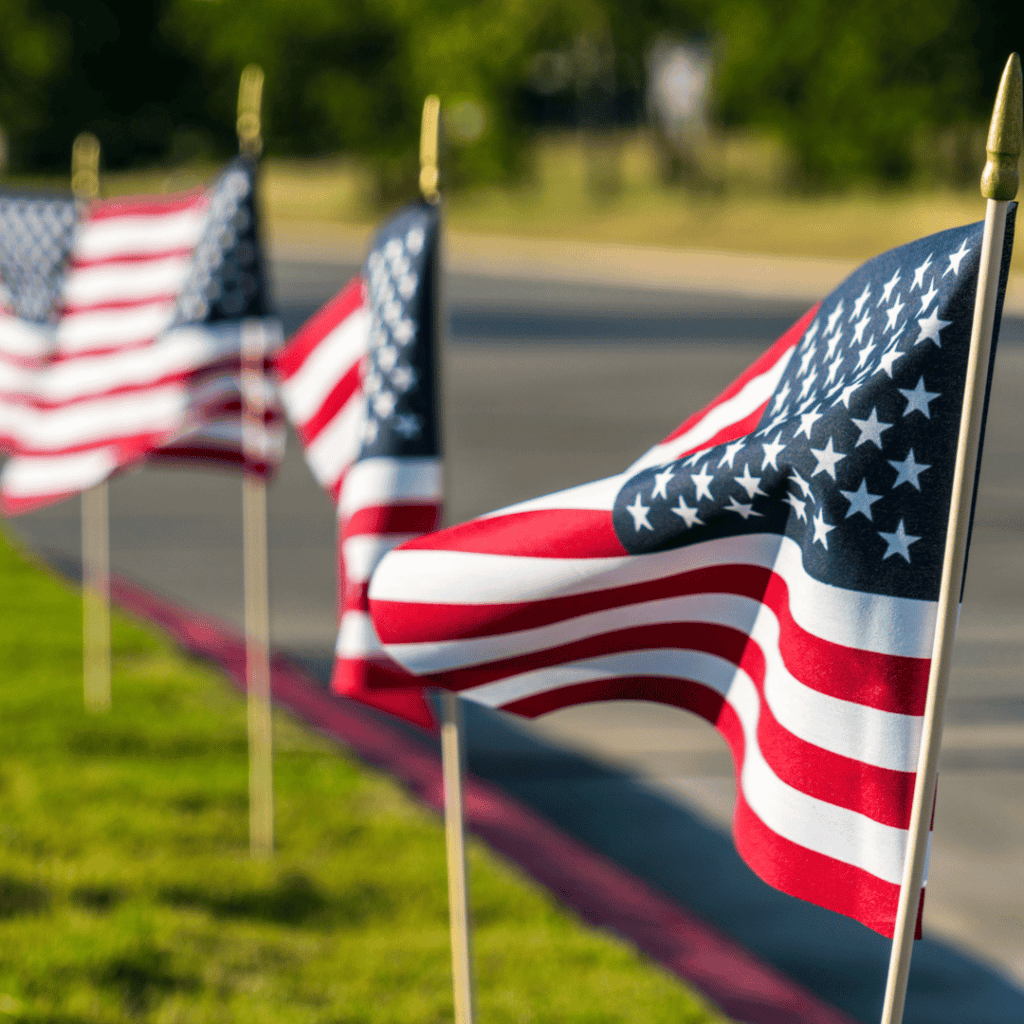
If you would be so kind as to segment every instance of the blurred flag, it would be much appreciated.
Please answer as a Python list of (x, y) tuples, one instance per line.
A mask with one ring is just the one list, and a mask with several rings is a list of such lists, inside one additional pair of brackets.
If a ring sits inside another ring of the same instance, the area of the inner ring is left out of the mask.
[[(435, 337), (439, 218), (435, 206), (417, 202), (396, 214), (378, 233), (365, 264), (365, 277), (358, 277), (300, 329), (277, 358), (283, 404), (302, 441), (308, 463), (318, 481), (337, 502), (339, 525), (339, 632), (332, 689), (433, 729), (433, 720), (417, 682), (382, 652), (367, 611), (367, 582), (381, 556), (396, 545), (437, 528), (442, 516), (442, 472), (435, 401), (436, 373)], [(367, 685), (384, 683), (401, 689), (372, 691)]]
[[(157, 461), (178, 459), (242, 463), (239, 339), (243, 320), (254, 320), (264, 332), (270, 349), (281, 339), (277, 320), (271, 317), (255, 219), (254, 190), (255, 164), (241, 158), (228, 167), (208, 190), (182, 196), (121, 199), (94, 204), (75, 228), (66, 265), (50, 318), (54, 347), (33, 379), (29, 401), (8, 409), (11, 458), (0, 479), (4, 510), (15, 514), (69, 496), (148, 456)], [(255, 469), (269, 472), (279, 459), (283, 437), (281, 419), (274, 402), (269, 400), (268, 427), (276, 438), (266, 464)]]
[[(766, 882), (891, 935), (900, 887), (929, 667), (983, 228), (978, 224), (933, 235), (869, 261), (799, 322), (719, 399), (621, 475), (529, 502), (408, 543), (382, 560), (370, 586), (373, 621), (388, 653), (413, 672), (483, 704), (533, 716), (582, 701), (652, 699), (691, 709), (715, 724), (733, 750), (738, 788), (734, 825), (737, 848)], [(1002, 289), (1009, 263), (1012, 224), (1004, 251)]]

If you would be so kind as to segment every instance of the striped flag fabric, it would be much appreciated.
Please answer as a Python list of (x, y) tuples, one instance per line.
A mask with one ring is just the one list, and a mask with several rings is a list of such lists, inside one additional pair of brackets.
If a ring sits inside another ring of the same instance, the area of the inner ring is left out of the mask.
[[(243, 462), (239, 348), (242, 321), (257, 321), (271, 350), (280, 342), (280, 329), (270, 312), (254, 204), (255, 163), (242, 158), (228, 167), (209, 189), (179, 196), (119, 199), (93, 204), (75, 224), (62, 276), (47, 317), (54, 343), (38, 371), (30, 376), (28, 400), (7, 408), (11, 457), (0, 478), (0, 495), (5, 512), (16, 514), (70, 496), (149, 456), (154, 462), (183, 460), (222, 464)], [(280, 413), (268, 394), (267, 428), (274, 440), (265, 464), (251, 469), (268, 473), (280, 459), (284, 431)]]
[[(735, 841), (746, 862), (769, 884), (892, 935), (902, 873), (935, 621), (982, 234), (981, 223), (933, 235), (870, 260), (797, 323), (723, 395), (620, 475), (525, 503), (407, 543), (382, 559), (369, 588), (373, 621), (387, 653), (417, 676), (484, 704), (531, 717), (583, 701), (651, 699), (690, 709), (715, 724), (732, 750), (736, 774)], [(1001, 289), (1005, 289), (1013, 224), (1004, 251)]]
[[(378, 561), (391, 548), (440, 526), (443, 492), (436, 400), (436, 303), (439, 221), (437, 207), (422, 201), (406, 207), (382, 226), (373, 242), (363, 272), (302, 327), (276, 359), (284, 407), (299, 436), (312, 473), (337, 504), (338, 533), (339, 628), (332, 690), (381, 708), (429, 729), (435, 725), (418, 682), (382, 652), (367, 611), (367, 584)], [(371, 688), (386, 680), (389, 689)]]

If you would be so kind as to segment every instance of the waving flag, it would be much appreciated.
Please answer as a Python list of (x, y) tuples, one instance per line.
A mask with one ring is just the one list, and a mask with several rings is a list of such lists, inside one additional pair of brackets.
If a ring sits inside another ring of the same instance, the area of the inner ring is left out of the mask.
[[(402, 210), (379, 231), (366, 261), (365, 276), (355, 279), (293, 336), (276, 360), (285, 408), (301, 439), (309, 465), (318, 481), (337, 502), (339, 525), (338, 567), (340, 623), (332, 688), (339, 693), (382, 708), (431, 729), (434, 723), (417, 681), (383, 654), (367, 610), (367, 583), (378, 561), (390, 548), (438, 527), (441, 518), (443, 490), (436, 409), (435, 305), (439, 222), (435, 206), (418, 202)], [(389, 692), (368, 687), (384, 684), (401, 688)]]
[[(95, 204), (76, 228), (52, 315), (53, 348), (41, 370), (32, 377), (30, 400), (15, 408), (9, 434), (15, 457), (6, 465), (0, 484), (5, 511), (17, 513), (74, 494), (146, 456), (161, 459), (190, 458), (217, 462), (241, 460), (241, 411), (239, 377), (239, 341), (242, 320), (257, 320), (273, 348), (281, 335), (275, 319), (271, 319), (256, 225), (253, 193), (255, 165), (240, 159), (226, 170), (208, 191), (175, 197), (116, 200)], [(281, 420), (272, 401), (267, 421), (277, 440), (265, 471), (280, 457)]]
[[(414, 673), (484, 704), (532, 716), (580, 702), (623, 698), (656, 700), (690, 709), (714, 723), (732, 748), (738, 785), (734, 830), (737, 847), (753, 869), (769, 883), (891, 935), (901, 879), (933, 634), (982, 233), (980, 223), (934, 235), (869, 261), (800, 321), (726, 393), (623, 474), (517, 506), (409, 543), (385, 557), (373, 576), (370, 605), (385, 651)], [(1004, 289), (1012, 229), (1002, 263)]]

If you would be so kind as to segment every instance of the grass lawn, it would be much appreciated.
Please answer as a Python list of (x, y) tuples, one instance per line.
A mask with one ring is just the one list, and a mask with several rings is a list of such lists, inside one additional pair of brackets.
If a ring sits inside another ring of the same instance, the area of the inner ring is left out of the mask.
[[(282, 716), (275, 722), (278, 854), (270, 865), (248, 859), (245, 721), (242, 702), (210, 669), (184, 660), (163, 641), (122, 618), (114, 623), (113, 713), (91, 717), (81, 706), (80, 601), (76, 594), (19, 554), (0, 536), (0, 1023), (101, 1024), (108, 1022), (315, 1022), (325, 1024), (428, 1024), (452, 1020), (442, 828), (386, 778), (370, 773)], [(723, 1021), (669, 976), (617, 941), (578, 924), (506, 865), (476, 846), (471, 852), (481, 1022), (680, 1023)]]

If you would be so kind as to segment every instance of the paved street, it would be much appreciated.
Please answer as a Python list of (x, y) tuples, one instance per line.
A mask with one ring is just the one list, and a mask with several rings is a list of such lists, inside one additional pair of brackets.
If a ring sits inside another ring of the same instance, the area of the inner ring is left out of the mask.
[[(717, 297), (700, 299), (668, 290), (489, 277), (481, 274), (452, 276), (449, 291), (454, 340), (447, 358), (448, 434), (452, 522), (519, 500), (615, 472), (709, 399), (804, 310), (803, 303)], [(1024, 324), (1013, 320), (1006, 326), (993, 392), (985, 462), (948, 719), (925, 927), (1024, 981), (1024, 466), (1018, 404), (1024, 389)], [(236, 478), (203, 474), (146, 471), (117, 480), (112, 487), (113, 567), (175, 599), (239, 623), (241, 619), (240, 489)], [(724, 742), (701, 721), (669, 707), (605, 704), (558, 712), (535, 726), (544, 734), (638, 772), (675, 800), (685, 801), (713, 822), (727, 826), (732, 802), (731, 770)], [(312, 481), (294, 444), (271, 497), (273, 633), (276, 644), (312, 656), (326, 656), (334, 641), (334, 541), (332, 509)], [(352, 269), (339, 261), (277, 263), (276, 282), (289, 330), (333, 292)], [(75, 553), (79, 545), (77, 501), (20, 520), (14, 527), (33, 545)]]

